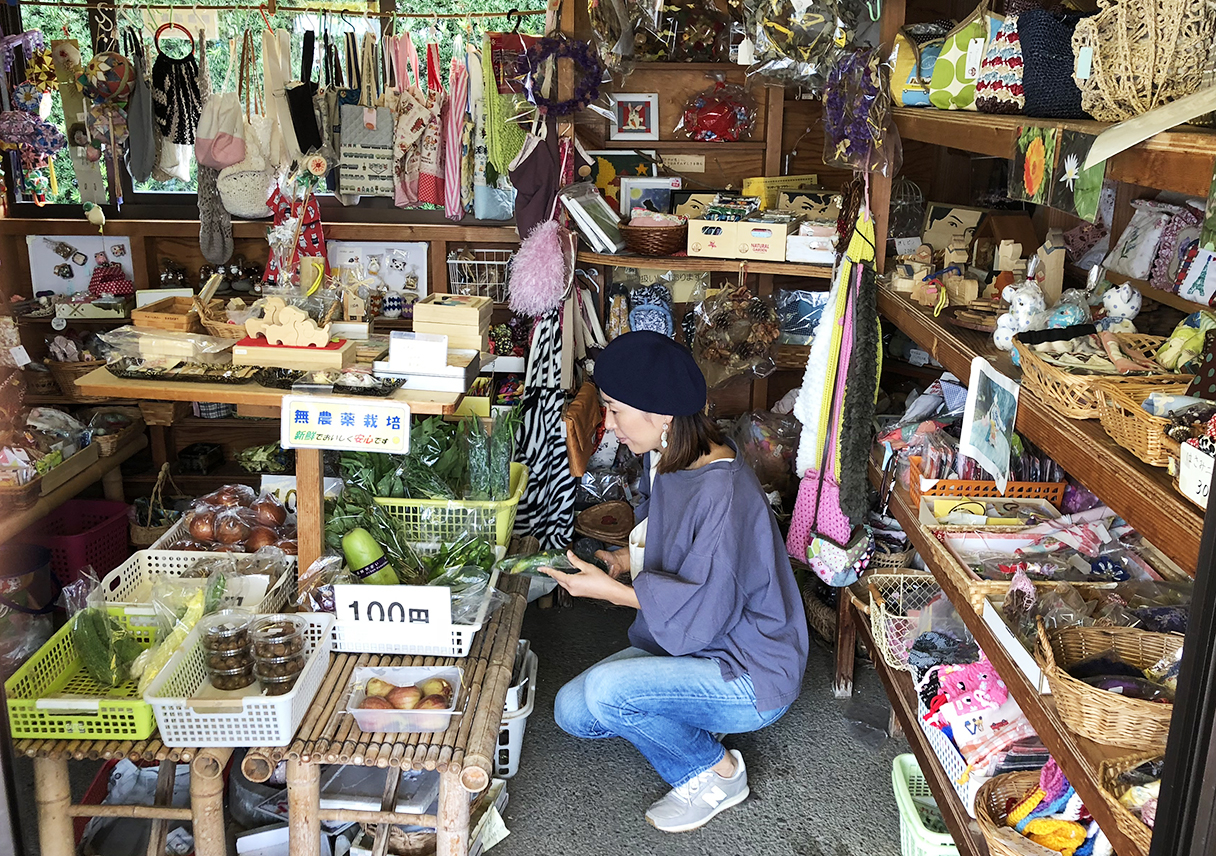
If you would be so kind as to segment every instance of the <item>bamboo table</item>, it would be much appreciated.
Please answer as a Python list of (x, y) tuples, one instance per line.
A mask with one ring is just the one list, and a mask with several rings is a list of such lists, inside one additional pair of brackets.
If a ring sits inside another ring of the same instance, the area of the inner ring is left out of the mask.
[[(527, 579), (508, 578), (499, 583), (510, 599), (475, 636), (469, 654), (462, 659), (341, 653), (333, 656), (326, 678), (294, 741), (286, 748), (250, 749), (241, 768), (251, 781), (266, 781), (277, 763), (286, 758), (291, 852), (318, 853), (321, 821), (360, 822), (377, 825), (375, 854), (385, 853), (389, 825), (410, 824), (437, 829), (437, 856), (465, 856), (469, 847), (470, 795), (484, 791), (491, 782), (499, 732), (526, 605)], [(446, 732), (420, 734), (364, 733), (345, 712), (351, 673), (358, 666), (443, 666), (458, 665), (465, 670), (462, 690), (464, 716), (454, 717)], [(350, 764), (393, 770), (433, 770), (441, 773), (438, 816), (394, 812), (400, 776), (389, 776), (381, 811), (320, 810), (320, 768), (322, 764)]]
[[(42, 856), (75, 856), (73, 819), (77, 817), (120, 817), (150, 819), (153, 825), (147, 851), (148, 856), (163, 855), (169, 821), (192, 822), (196, 856), (226, 856), (224, 816), (224, 771), (233, 749), (186, 749), (166, 747), (155, 737), (146, 741), (37, 740), (27, 739), (15, 741), (15, 753), (33, 758), (35, 796), (37, 805), (40, 844)], [(154, 805), (73, 805), (68, 770), (69, 761), (121, 759), (125, 757), (133, 762), (160, 762)], [(176, 775), (176, 766), (178, 762), (191, 764), (190, 791), (191, 806), (180, 808), (171, 805)]]

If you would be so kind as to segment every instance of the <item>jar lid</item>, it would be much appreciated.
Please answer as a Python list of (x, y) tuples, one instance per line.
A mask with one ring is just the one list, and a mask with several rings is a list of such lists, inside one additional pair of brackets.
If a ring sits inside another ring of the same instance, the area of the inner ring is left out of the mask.
[(251, 631), (256, 641), (265, 642), (287, 641), (301, 636), (307, 624), (307, 620), (300, 616), (288, 614), (275, 614), (261, 617), (253, 623)]
[(198, 624), (200, 632), (204, 639), (228, 638), (236, 636), (247, 630), (253, 618), (253, 613), (249, 610), (241, 608), (233, 608), (218, 611), (201, 619)]

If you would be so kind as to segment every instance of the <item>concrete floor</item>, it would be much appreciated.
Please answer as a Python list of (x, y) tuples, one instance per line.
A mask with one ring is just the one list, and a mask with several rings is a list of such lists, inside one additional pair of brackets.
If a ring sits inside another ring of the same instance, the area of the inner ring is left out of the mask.
[[(814, 633), (803, 694), (781, 720), (761, 732), (727, 737), (726, 744), (741, 751), (748, 765), (751, 797), (698, 831), (676, 835), (662, 834), (645, 823), (644, 812), (668, 787), (625, 740), (585, 741), (568, 736), (553, 724), (553, 701), (558, 688), (583, 669), (627, 644), (626, 634), (633, 612), (578, 602), (571, 609), (528, 610), (523, 632), (540, 660), (535, 708), (527, 724), (519, 774), (509, 782), (510, 801), (504, 816), (511, 835), (491, 851), (497, 856), (575, 856), (597, 853), (731, 856), (763, 853), (767, 856), (900, 856), (899, 822), (891, 790), (891, 759), (909, 749), (902, 739), (886, 739), (884, 732), (888, 708), (878, 676), (859, 662), (853, 700), (837, 701), (830, 690), (834, 656)], [(29, 762), (19, 758), (15, 768), (23, 824), (28, 833), (26, 856), (38, 856)], [(98, 765), (72, 764), (77, 799)]]

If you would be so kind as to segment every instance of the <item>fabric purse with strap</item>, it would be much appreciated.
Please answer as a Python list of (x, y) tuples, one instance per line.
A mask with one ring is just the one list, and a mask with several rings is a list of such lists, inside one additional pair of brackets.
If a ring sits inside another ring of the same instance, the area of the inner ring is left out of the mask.
[[(245, 121), (239, 94), (235, 91), (227, 91), (231, 80), (231, 70), (236, 63), (230, 61), (227, 65), (225, 76), (220, 92), (211, 94), (205, 101), (195, 139), (195, 154), (198, 164), (220, 170), (241, 162), (245, 156)], [(230, 44), (231, 55), (235, 55), (235, 39)]]
[(251, 73), (253, 65), (254, 45), (252, 36), (246, 32), (242, 45), (237, 88), (238, 99), (244, 99), (244, 128), (245, 154), (240, 162), (220, 170), (217, 180), (217, 188), (224, 207), (232, 216), (248, 219), (259, 219), (271, 216), (268, 200), (275, 172), (262, 152), (268, 137), (267, 119), (256, 108), (257, 97), (251, 84)]
[(361, 58), (361, 83), (358, 104), (343, 104), (340, 109), (341, 137), (339, 189), (342, 194), (391, 197), (394, 193), (393, 172), (394, 165), (393, 152), (394, 124), (392, 110), (374, 106), (379, 97), (375, 58), (375, 38), (369, 33), (364, 36)]
[(930, 86), (930, 101), (937, 108), (950, 110), (975, 110), (976, 84), (988, 43), (996, 34), (1003, 19), (989, 12), (988, 0), (983, 0), (970, 15), (947, 35), (933, 70)]
[(312, 79), (315, 44), (315, 32), (305, 31), (303, 43), (300, 76), (300, 81), (287, 87), (285, 93), (288, 110), (298, 146), (302, 154), (313, 152), (321, 148), (323, 141), (314, 106), (314, 96), (317, 90), (317, 86)]

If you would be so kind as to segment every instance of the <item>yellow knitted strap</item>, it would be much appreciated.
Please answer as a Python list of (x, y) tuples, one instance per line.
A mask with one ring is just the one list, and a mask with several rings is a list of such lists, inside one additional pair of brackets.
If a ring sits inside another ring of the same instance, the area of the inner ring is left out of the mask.
[[(852, 266), (847, 257), (841, 264), (839, 273), (841, 286), (838, 290), (836, 305), (832, 309), (831, 341), (825, 378), (830, 379), (835, 375), (839, 365), (840, 348), (843, 331), (843, 321), (848, 295), (847, 285)], [(820, 443), (828, 443), (828, 433), (831, 429), (830, 418), (833, 408), (831, 383), (824, 383), (823, 396), (818, 413), (818, 436)], [(813, 468), (817, 470), (825, 465), (821, 457), (822, 449), (814, 450)], [(823, 322), (821, 318), (820, 330)]]
[(1059, 852), (1064, 856), (1072, 856), (1075, 852), (1086, 840), (1086, 829), (1077, 822), (1047, 818), (1036, 818), (1026, 825), (1025, 835), (1036, 843), (1049, 849)]
[(1040, 787), (1032, 791), (1020, 802), (1015, 807), (1008, 815), (1006, 820), (1006, 824), (1011, 827), (1015, 826), (1027, 817), (1042, 801), (1046, 797), (1046, 793)]

